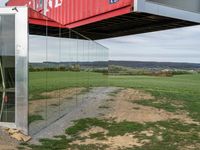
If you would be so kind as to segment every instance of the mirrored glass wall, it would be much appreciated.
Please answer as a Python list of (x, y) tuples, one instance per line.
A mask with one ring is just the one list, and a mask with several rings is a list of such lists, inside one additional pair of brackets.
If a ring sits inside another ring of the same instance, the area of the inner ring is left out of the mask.
[(30, 25), (29, 46), (29, 134), (32, 135), (40, 131), (40, 130), (54, 122), (61, 117), (67, 114), (80, 105), (83, 105), (85, 99), (92, 89), (98, 87), (107, 87), (108, 59), (108, 49), (97, 43), (71, 30), (60, 28), (45, 26), (38, 26)]
[(15, 16), (13, 15), (0, 15), (0, 122), (5, 122), (14, 123), (15, 121)]

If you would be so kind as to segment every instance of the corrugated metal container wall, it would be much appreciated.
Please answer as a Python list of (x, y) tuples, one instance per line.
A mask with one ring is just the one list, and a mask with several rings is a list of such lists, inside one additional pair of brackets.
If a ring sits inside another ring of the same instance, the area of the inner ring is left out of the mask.
[[(50, 18), (64, 25), (66, 25), (70, 27), (74, 27), (105, 19), (120, 15), (127, 13), (130, 13), (133, 5), (133, 0), (47, 0), (48, 2), (46, 15)], [(41, 5), (44, 6), (43, 1), (39, 0), (10, 0), (7, 4), (8, 6), (21, 5), (26, 5), (38, 11), (43, 12), (43, 9), (41, 9)]]
[(5, 4), (8, 6), (27, 6), (31, 8), (35, 9), (35, 4), (36, 6), (35, 0), (10, 0)]
[[(53, 6), (51, 9), (48, 5), (48, 9), (47, 16), (59, 22), (64, 25), (68, 25), (88, 19), (93, 17), (99, 17), (99, 20), (98, 18), (97, 18), (84, 23), (84, 24), (89, 23), (108, 18), (123, 14), (126, 13), (130, 13), (133, 5), (133, 0), (119, 0), (115, 3), (110, 3), (111, 0), (53, 0)], [(105, 14), (113, 11), (118, 11), (117, 15), (111, 14), (113, 15)], [(125, 11), (121, 11), (121, 14), (120, 13), (119, 9), (123, 9)], [(101, 17), (98, 16), (100, 15), (104, 15), (105, 16)]]
[(33, 9), (38, 11), (39, 12), (43, 13), (43, 8), (44, 4), (43, 6), (43, 0), (10, 0), (5, 4), (8, 6), (27, 6)]

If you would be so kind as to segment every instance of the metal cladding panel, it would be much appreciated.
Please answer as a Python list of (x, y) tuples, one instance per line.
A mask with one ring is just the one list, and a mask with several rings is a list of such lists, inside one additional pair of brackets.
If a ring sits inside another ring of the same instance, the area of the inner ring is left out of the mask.
[(200, 8), (199, 4), (200, 4), (199, 0), (164, 0), (134, 0), (134, 12), (141, 12), (150, 14), (155, 15), (166, 17), (188, 21), (193, 22), (200, 23)]
[[(46, 16), (50, 18), (62, 24), (62, 25), (66, 25), (71, 28), (87, 24), (105, 19), (111, 18), (116, 16), (121, 15), (132, 12), (133, 2), (133, 0), (47, 0), (48, 4), (47, 5), (47, 9)], [(10, 0), (7, 4), (7, 6), (23, 6), (25, 5), (37, 10), (38, 11), (42, 13), (44, 13), (44, 4), (39, 0)], [(116, 13), (112, 13), (115, 12), (116, 10)]]

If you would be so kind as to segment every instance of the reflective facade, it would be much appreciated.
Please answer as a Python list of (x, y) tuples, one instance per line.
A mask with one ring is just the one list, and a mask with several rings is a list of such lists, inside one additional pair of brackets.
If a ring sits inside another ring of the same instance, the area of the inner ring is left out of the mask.
[[(91, 90), (96, 87), (103, 87), (107, 86), (108, 60), (108, 49), (97, 43), (85, 37), (74, 31), (64, 28), (60, 28), (58, 24), (37, 13), (30, 14), (28, 8), (24, 7), (18, 7), (14, 9), (11, 7), (6, 8), (0, 8), (0, 126), (15, 128), (19, 129), (26, 134), (33, 135), (70, 112), (77, 107), (84, 104), (84, 99)], [(31, 14), (33, 18), (38, 15), (43, 19), (43, 25), (35, 25), (28, 22), (28, 16), (30, 17)]]
[(0, 126), (3, 126), (11, 128), (15, 128), (19, 129), (26, 134), (28, 133), (28, 8), (24, 7), (19, 7), (15, 9), (10, 7), (6, 8), (0, 8)]
[(15, 16), (13, 15), (0, 15), (0, 122), (7, 122), (14, 123), (15, 121)]
[(101, 86), (102, 87), (107, 86), (108, 58), (108, 49), (97, 43), (71, 30), (65, 29), (48, 27), (48, 24), (39, 34), (34, 32), (35, 28), (34, 26), (30, 26), (29, 45), (29, 93), (29, 117), (28, 121), (29, 129), (29, 134), (32, 135), (38, 133), (42, 129), (54, 122), (58, 119), (70, 112), (75, 108), (84, 103), (84, 98), (92, 88)]

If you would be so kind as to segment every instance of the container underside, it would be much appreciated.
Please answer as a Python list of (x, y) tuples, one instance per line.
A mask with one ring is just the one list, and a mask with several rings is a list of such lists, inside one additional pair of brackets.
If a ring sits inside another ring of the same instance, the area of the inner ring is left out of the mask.
[(131, 13), (119, 16), (104, 20), (74, 28), (76, 31), (94, 40), (102, 39), (107, 38), (112, 38), (122, 36), (137, 34), (149, 32), (159, 31), (164, 30), (177, 28), (191, 26), (198, 25), (198, 23), (191, 22), (172, 18), (155, 15), (146, 13), (140, 13), (135, 12)]

